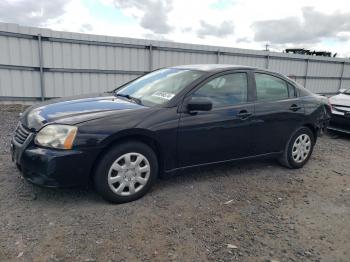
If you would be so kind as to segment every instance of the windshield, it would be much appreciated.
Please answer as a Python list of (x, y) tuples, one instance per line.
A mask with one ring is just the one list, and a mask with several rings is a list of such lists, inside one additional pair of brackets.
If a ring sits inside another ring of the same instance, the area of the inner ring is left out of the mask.
[(189, 84), (197, 79), (202, 76), (205, 72), (193, 70), (181, 69), (168, 68), (158, 70), (141, 77), (121, 88), (116, 91), (116, 95), (126, 97), (140, 102), (141, 104), (149, 106), (156, 105), (161, 105), (166, 103), (169, 101)]
[(350, 95), (350, 89), (347, 89), (347, 90), (343, 92), (343, 94)]

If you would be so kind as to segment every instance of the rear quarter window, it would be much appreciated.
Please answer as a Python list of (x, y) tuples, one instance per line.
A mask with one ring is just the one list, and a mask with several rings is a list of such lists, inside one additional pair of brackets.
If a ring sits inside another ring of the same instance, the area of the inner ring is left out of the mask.
[(291, 84), (289, 83), (287, 84), (288, 86), (289, 97), (293, 98), (298, 96), (297, 95), (296, 88)]

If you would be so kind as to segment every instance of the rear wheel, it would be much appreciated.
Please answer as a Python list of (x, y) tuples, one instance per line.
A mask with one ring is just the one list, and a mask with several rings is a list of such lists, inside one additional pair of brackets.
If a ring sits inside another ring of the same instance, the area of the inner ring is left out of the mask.
[(287, 144), (283, 155), (280, 160), (281, 164), (287, 167), (292, 168), (301, 168), (306, 164), (310, 157), (312, 153), (315, 141), (314, 135), (310, 129), (306, 127), (301, 127), (292, 135)]
[(130, 202), (139, 198), (146, 194), (155, 181), (158, 171), (158, 165), (157, 158), (153, 150), (148, 146), (139, 142), (129, 142), (120, 144), (108, 151), (100, 161), (96, 169), (94, 176), (94, 181), (95, 187), (99, 194), (105, 199), (111, 202), (118, 203)]

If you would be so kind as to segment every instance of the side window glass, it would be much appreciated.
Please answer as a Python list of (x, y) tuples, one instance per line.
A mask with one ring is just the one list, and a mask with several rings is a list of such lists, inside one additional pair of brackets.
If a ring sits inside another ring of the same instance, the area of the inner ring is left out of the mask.
[(246, 73), (234, 73), (221, 76), (209, 81), (205, 84), (192, 95), (195, 97), (207, 98), (213, 102), (213, 108), (217, 108), (229, 106), (238, 104), (243, 103), (247, 101), (247, 92), (248, 86)]
[(294, 86), (288, 83), (288, 85), (289, 97), (293, 98), (296, 97), (296, 91)]
[(255, 77), (257, 96), (257, 100), (260, 101), (267, 101), (280, 100), (287, 99), (289, 96), (289, 92), (288, 87), (286, 82), (276, 77), (267, 74), (255, 73)]

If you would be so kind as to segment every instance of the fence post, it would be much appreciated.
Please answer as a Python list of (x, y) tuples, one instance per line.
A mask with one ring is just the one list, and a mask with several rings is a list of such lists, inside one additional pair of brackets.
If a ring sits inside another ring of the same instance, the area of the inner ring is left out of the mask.
[(304, 87), (307, 88), (307, 83), (309, 67), (309, 59), (306, 59), (306, 63), (305, 76), (305, 82)]
[(153, 69), (153, 48), (152, 43), (150, 43), (149, 48), (149, 71), (152, 71)]
[(220, 50), (217, 50), (217, 62), (216, 60), (217, 64), (220, 64)]
[(44, 79), (43, 62), (43, 57), (42, 42), (42, 38), (41, 34), (38, 34), (38, 45), (39, 63), (40, 81), (41, 97), (41, 101), (44, 101), (45, 99), (46, 94), (45, 93)]
[(340, 90), (342, 86), (342, 82), (343, 78), (345, 65), (345, 60), (342, 64), (341, 74), (340, 77), (339, 81), (338, 92)]
[(269, 62), (270, 58), (269, 54), (267, 54), (266, 59), (266, 69), (269, 69)]

